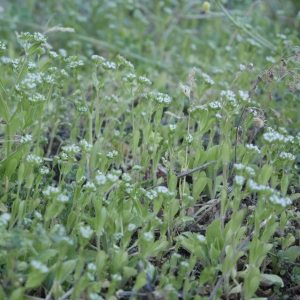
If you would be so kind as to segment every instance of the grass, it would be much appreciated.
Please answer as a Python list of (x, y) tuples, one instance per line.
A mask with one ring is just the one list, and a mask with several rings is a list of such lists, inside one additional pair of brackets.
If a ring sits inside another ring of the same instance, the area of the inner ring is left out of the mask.
[(295, 13), (299, 6), (292, 2), (283, 6), (279, 1), (267, 2), (237, 1), (208, 3), (184, 1), (92, 1), (83, 4), (79, 1), (27, 1), (17, 3), (4, 1), (0, 29), (2, 39), (0, 45), (0, 184), (0, 299), (256, 299), (293, 299), (300, 285), (299, 206), (300, 193), (299, 76), (299, 18)]

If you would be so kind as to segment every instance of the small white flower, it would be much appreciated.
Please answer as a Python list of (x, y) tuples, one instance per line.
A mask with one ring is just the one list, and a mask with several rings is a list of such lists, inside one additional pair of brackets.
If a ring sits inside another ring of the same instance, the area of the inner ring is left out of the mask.
[(184, 261), (180, 262), (180, 265), (183, 267), (187, 268), (189, 266), (188, 262)]
[(249, 101), (250, 100), (249, 97), (249, 93), (241, 90), (239, 90), (239, 94), (240, 98), (244, 101)]
[(31, 266), (37, 270), (38, 270), (42, 273), (47, 273), (49, 270), (47, 266), (43, 264), (40, 261), (34, 260), (31, 262)]
[(296, 158), (296, 156), (290, 153), (285, 152), (281, 152), (279, 155), (279, 158), (283, 160), (290, 161), (294, 161)]
[(250, 144), (246, 144), (245, 147), (249, 150), (254, 152), (258, 154), (260, 154), (260, 150), (259, 149), (256, 145)]
[(52, 51), (49, 52), (49, 57), (52, 59), (57, 59), (59, 56), (56, 52)]
[(151, 85), (152, 83), (149, 79), (143, 76), (141, 76), (138, 78), (138, 82), (142, 85)]
[(284, 197), (286, 198), (280, 197), (276, 194), (274, 194), (270, 196), (269, 199), (273, 204), (282, 205), (280, 206), (285, 207), (292, 204), (292, 200), (290, 198)]
[(49, 196), (56, 196), (58, 195), (60, 191), (59, 192), (59, 188), (51, 186), (48, 186), (42, 193), (44, 194), (42, 195)]
[(170, 132), (175, 132), (175, 131), (177, 127), (177, 125), (175, 124), (170, 124), (169, 127)]
[(145, 197), (152, 201), (153, 200), (156, 198), (157, 198), (157, 192), (154, 190), (148, 190), (147, 192), (146, 190)]
[(58, 199), (56, 200), (62, 203), (65, 203), (69, 201), (69, 198), (65, 195), (61, 194), (59, 195), (58, 195), (56, 199)]
[(238, 186), (242, 186), (244, 181), (245, 181), (245, 178), (242, 176), (236, 175), (234, 179), (235, 184)]
[(91, 150), (93, 145), (88, 143), (86, 140), (82, 140), (79, 142), (79, 145), (82, 149), (83, 151), (88, 152)]
[(116, 175), (112, 174), (108, 174), (106, 177), (109, 181), (114, 182), (118, 181), (119, 177)]
[(132, 231), (136, 229), (136, 225), (131, 223), (128, 225), (128, 231)]
[(96, 187), (93, 182), (88, 181), (84, 186), (83, 184), (83, 188), (87, 191), (94, 192), (96, 191)]
[(118, 274), (114, 274), (111, 276), (114, 281), (121, 281), (122, 280), (122, 276)]
[(197, 235), (197, 239), (201, 242), (205, 242), (206, 241), (206, 237), (205, 236), (200, 234), (201, 235)]
[(106, 70), (112, 70), (116, 69), (116, 64), (113, 62), (107, 61), (102, 63), (102, 67)]
[(88, 239), (90, 239), (93, 234), (93, 231), (89, 225), (86, 226), (82, 225), (79, 228), (79, 230), (83, 238)]
[(31, 141), (32, 141), (32, 136), (28, 134), (26, 134), (26, 135), (21, 137), (20, 139), (20, 143), (23, 144), (25, 144)]
[(208, 75), (204, 73), (202, 73), (202, 77), (204, 82), (210, 85), (213, 85), (214, 83), (214, 82), (209, 75)]
[(98, 65), (104, 62), (105, 60), (106, 59), (101, 56), (97, 55), (93, 55), (92, 54), (91, 59), (94, 63)]
[(77, 146), (74, 144), (71, 145), (63, 146), (61, 149), (69, 155), (75, 155), (81, 152), (79, 151), (81, 150), (79, 146)]
[(6, 213), (1, 214), (0, 219), (0, 226), (7, 226), (8, 224), (9, 219), (10, 221), (11, 216), (10, 214), (5, 212)]
[(40, 157), (33, 154), (29, 154), (27, 157), (27, 162), (37, 165), (39, 165), (43, 163), (43, 159)]
[(28, 99), (30, 103), (35, 104), (41, 103), (46, 101), (45, 95), (44, 97), (43, 95), (39, 93), (36, 93), (30, 96), (29, 97)]
[(95, 178), (97, 186), (98, 185), (104, 185), (106, 182), (106, 177), (102, 172), (98, 171), (98, 173)]
[(49, 174), (50, 171), (49, 170), (47, 167), (42, 166), (39, 170), (39, 173), (43, 175)]
[(219, 103), (221, 102), (215, 101), (213, 102), (212, 102), (208, 104), (210, 108), (214, 110), (218, 110), (222, 108), (221, 104)]
[(143, 235), (144, 239), (147, 241), (151, 241), (153, 238), (154, 237), (152, 232), (145, 232)]
[(193, 140), (193, 136), (190, 134), (188, 134), (185, 139), (188, 144), (191, 144)]

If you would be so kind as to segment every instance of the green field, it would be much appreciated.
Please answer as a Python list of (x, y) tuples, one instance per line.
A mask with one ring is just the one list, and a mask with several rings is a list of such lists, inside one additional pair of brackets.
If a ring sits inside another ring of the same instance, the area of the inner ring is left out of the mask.
[(186, 0), (152, 1), (142, 0), (90, 1), (68, 0), (63, 1), (5, 0), (0, 5), (0, 300), (41, 299), (53, 300), (80, 299), (102, 300), (133, 299), (159, 300), (168, 299), (206, 300), (229, 299), (299, 299), (300, 283), (300, 61), (300, 1), (260, 0), (214, 0), (210, 2)]

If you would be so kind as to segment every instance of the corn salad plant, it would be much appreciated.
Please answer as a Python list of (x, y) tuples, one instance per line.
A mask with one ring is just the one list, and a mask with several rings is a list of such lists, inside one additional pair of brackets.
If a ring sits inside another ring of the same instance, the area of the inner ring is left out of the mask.
[[(282, 8), (279, 0), (272, 9), (259, 1), (232, 2), (220, 1), (192, 3), (188, 1), (92, 1), (84, 5), (79, 1), (56, 1), (46, 1), (42, 16), (39, 1), (26, 1), (19, 6), (5, 1), (2, 9), (0, 58), (0, 299), (203, 299), (295, 299), (300, 282), (299, 206), (300, 192), (300, 166), (299, 101), (300, 80), (299, 15), (290, 21), (287, 16), (300, 8), (296, 1)], [(60, 15), (53, 16), (60, 9)]]

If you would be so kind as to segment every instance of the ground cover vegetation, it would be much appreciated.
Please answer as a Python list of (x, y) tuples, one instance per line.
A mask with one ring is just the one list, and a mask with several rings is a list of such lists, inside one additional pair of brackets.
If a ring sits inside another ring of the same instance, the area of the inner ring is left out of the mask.
[(46, 1), (27, 0), (23, 1), (3, 1), (0, 16), (0, 299), (246, 299), (299, 299), (300, 283), (300, 214), (299, 210), (300, 188), (300, 144), (299, 5), (298, 1), (211, 1), (132, 1), (128, 0)]

